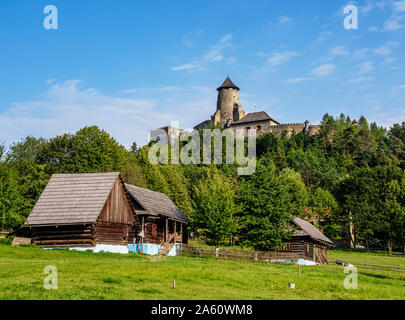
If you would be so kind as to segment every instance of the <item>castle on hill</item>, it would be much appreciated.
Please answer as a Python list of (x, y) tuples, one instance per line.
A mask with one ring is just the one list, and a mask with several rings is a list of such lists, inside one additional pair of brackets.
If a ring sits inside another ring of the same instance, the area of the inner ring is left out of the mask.
[[(251, 130), (256, 130), (256, 134), (260, 135), (268, 132), (272, 132), (280, 136), (285, 132), (290, 136), (293, 132), (297, 133), (301, 132), (310, 136), (318, 135), (320, 126), (316, 125), (312, 125), (308, 120), (303, 123), (287, 124), (282, 124), (272, 118), (264, 111), (250, 113), (246, 114), (239, 102), (239, 94), (240, 88), (233, 83), (228, 76), (221, 86), (217, 88), (218, 93), (217, 104), (217, 111), (212, 115), (210, 120), (206, 120), (195, 126), (194, 130), (202, 129), (214, 124), (219, 125), (224, 128), (229, 128), (235, 131), (243, 129), (247, 134)], [(176, 136), (186, 133), (181, 129), (175, 128), (167, 126), (159, 129), (166, 131), (170, 141)]]

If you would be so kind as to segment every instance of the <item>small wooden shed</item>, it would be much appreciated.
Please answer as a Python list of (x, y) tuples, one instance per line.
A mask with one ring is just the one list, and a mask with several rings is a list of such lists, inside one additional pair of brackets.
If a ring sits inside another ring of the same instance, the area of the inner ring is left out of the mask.
[(319, 230), (309, 222), (296, 217), (293, 222), (297, 230), (294, 233), (291, 239), (285, 240), (278, 251), (295, 253), (300, 259), (309, 260), (321, 264), (329, 264), (327, 251), (329, 247), (334, 247), (334, 243), (329, 239)]

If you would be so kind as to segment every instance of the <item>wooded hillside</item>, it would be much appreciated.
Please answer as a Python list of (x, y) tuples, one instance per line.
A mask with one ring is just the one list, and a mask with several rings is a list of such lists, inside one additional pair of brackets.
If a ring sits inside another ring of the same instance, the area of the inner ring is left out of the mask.
[(326, 114), (321, 123), (320, 136), (310, 137), (300, 134), (279, 137), (269, 133), (259, 137), (257, 141), (257, 170), (252, 176), (238, 176), (235, 165), (151, 165), (148, 160), (149, 145), (138, 148), (135, 142), (128, 151), (104, 131), (96, 127), (86, 127), (73, 134), (67, 134), (50, 139), (28, 137), (10, 146), (0, 146), (0, 216), (4, 230), (15, 229), (24, 222), (52, 174), (57, 173), (82, 173), (120, 171), (125, 182), (167, 194), (193, 222), (191, 228), (213, 244), (225, 244), (236, 238), (244, 245), (264, 249), (276, 246), (290, 232), (287, 227), (293, 216), (309, 219), (330, 238), (339, 239), (343, 237), (351, 216), (354, 224), (355, 240), (358, 244), (403, 249), (405, 241), (405, 123), (397, 124), (387, 130), (374, 123), (370, 124), (362, 117), (356, 125), (350, 118), (343, 115), (336, 119)]

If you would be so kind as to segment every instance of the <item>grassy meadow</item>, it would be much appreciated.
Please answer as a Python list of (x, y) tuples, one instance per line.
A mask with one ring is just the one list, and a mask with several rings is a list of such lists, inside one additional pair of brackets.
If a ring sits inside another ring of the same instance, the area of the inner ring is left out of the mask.
[[(220, 261), (209, 258), (181, 257), (158, 257), (139, 255), (124, 255), (104, 253), (96, 254), (89, 252), (76, 252), (64, 250), (45, 250), (33, 247), (14, 247), (0, 244), (0, 299), (77, 299), (81, 300), (96, 299), (155, 299), (159, 300), (196, 299), (225, 299), (234, 300), (257, 299), (261, 300), (284, 299), (405, 299), (405, 274), (370, 270), (359, 271), (357, 290), (346, 290), (343, 285), (344, 280), (347, 275), (343, 273), (343, 268), (336, 265), (312, 266), (301, 266), (301, 277), (298, 278), (298, 265), (274, 265), (229, 261)], [(330, 251), (330, 257), (337, 259), (349, 259), (363, 261), (378, 261), (405, 265), (405, 257), (389, 257), (381, 255), (338, 251)], [(45, 275), (42, 270), (48, 265), (55, 265), (58, 271), (58, 290), (45, 290), (43, 286)], [(289, 289), (288, 282), (296, 283), (296, 290)], [(176, 288), (173, 290), (173, 280), (176, 280)]]

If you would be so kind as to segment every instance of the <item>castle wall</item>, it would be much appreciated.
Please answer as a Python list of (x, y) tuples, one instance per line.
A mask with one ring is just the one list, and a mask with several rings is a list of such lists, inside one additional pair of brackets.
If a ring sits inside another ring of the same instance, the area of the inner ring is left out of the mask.
[(235, 134), (236, 132), (236, 130), (248, 130), (248, 128), (253, 129), (257, 129), (257, 135), (267, 132), (268, 132), (268, 128), (270, 127), (270, 123), (275, 123), (271, 121), (266, 120), (264, 121), (260, 121), (248, 123), (238, 124), (233, 124), (232, 127), (231, 127)]
[(281, 136), (285, 130), (287, 132), (287, 136), (291, 136), (293, 132), (298, 133), (303, 132), (305, 128), (305, 124), (304, 123), (301, 123), (297, 124), (282, 124), (273, 126), (269, 126), (267, 132), (272, 132), (276, 134), (277, 135)]
[(257, 129), (257, 136), (266, 133), (271, 132), (279, 136), (283, 135), (283, 132), (287, 132), (287, 136), (290, 137), (294, 132), (297, 133), (306, 132), (309, 136), (313, 136), (319, 134), (319, 125), (312, 125), (308, 124), (307, 131), (305, 131), (306, 123), (288, 124), (277, 124), (272, 121), (258, 121), (256, 122), (247, 123), (239, 124), (235, 125), (235, 124), (232, 125), (232, 129), (235, 134), (237, 129), (241, 129), (245, 131), (245, 132), (249, 129)]

